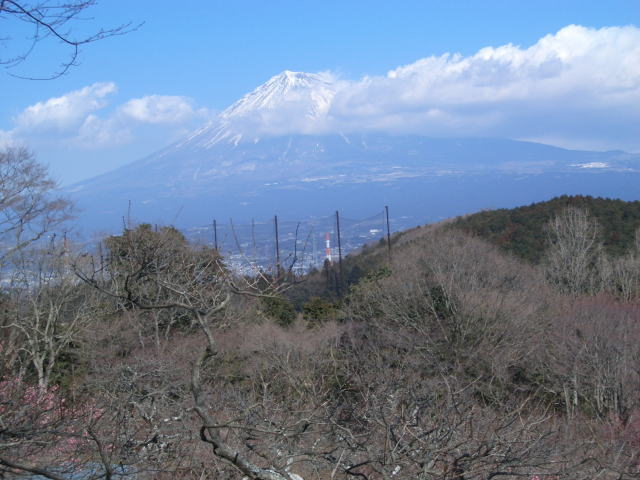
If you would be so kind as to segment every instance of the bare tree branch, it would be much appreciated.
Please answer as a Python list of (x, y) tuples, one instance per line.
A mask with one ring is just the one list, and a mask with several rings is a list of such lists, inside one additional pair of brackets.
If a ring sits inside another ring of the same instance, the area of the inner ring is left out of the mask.
[(0, 464), (9, 467), (9, 468), (19, 470), (23, 472), (27, 472), (43, 476), (52, 480), (68, 480), (67, 478), (56, 474), (50, 471), (34, 466), (22, 464), (6, 458), (0, 456)]
[[(125, 23), (114, 28), (101, 28), (94, 33), (79, 37), (73, 36), (69, 25), (84, 20), (79, 16), (92, 6), (98, 4), (96, 0), (80, 0), (73, 2), (58, 1), (3, 0), (0, 4), (0, 18), (4, 17), (26, 24), (31, 30), (28, 47), (8, 58), (0, 58), (0, 65), (4, 65), (6, 69), (11, 69), (25, 62), (40, 43), (50, 39), (56, 40), (70, 50), (68, 58), (60, 63), (59, 68), (50, 75), (42, 77), (26, 76), (8, 72), (9, 75), (19, 78), (31, 80), (49, 80), (57, 78), (67, 73), (71, 67), (76, 66), (81, 46), (111, 37), (129, 33), (139, 28), (142, 24)], [(11, 39), (13, 44), (18, 40)]]

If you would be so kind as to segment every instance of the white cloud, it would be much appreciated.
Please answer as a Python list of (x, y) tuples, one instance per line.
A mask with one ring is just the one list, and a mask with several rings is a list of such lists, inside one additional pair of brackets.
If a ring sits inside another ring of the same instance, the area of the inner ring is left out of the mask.
[(92, 114), (87, 116), (78, 130), (76, 134), (68, 139), (68, 143), (86, 150), (123, 145), (127, 144), (133, 141), (134, 137), (131, 126), (124, 123), (116, 116), (108, 117), (104, 119)]
[(106, 98), (117, 91), (116, 85), (112, 83), (97, 83), (61, 96), (52, 98), (44, 102), (39, 102), (28, 107), (13, 119), (16, 129), (20, 131), (53, 130), (63, 131), (77, 127), (88, 115), (103, 108), (108, 104)]
[(183, 122), (203, 113), (195, 110), (190, 100), (181, 96), (148, 95), (144, 97), (130, 100), (120, 107), (120, 112), (124, 115), (132, 119), (143, 123), (160, 124), (178, 124)]
[(3, 148), (11, 145), (11, 144), (15, 142), (10, 133), (6, 131), (0, 130), (0, 148)]
[(206, 109), (196, 109), (190, 99), (180, 96), (149, 95), (144, 97), (131, 99), (118, 106), (111, 105), (117, 90), (115, 83), (96, 83), (94, 84), (35, 104), (27, 107), (12, 119), (15, 127), (10, 130), (0, 130), (0, 144), (20, 142), (28, 145), (61, 148), (78, 148), (82, 150), (91, 150), (121, 146), (135, 141), (140, 133), (147, 140), (155, 135), (152, 130), (156, 130), (157, 144), (149, 148), (159, 148), (165, 145), (167, 140), (176, 137), (167, 128), (177, 132), (183, 132), (185, 128), (192, 128), (207, 118), (209, 114)]
[(535, 45), (525, 48), (509, 44), (498, 47), (487, 47), (468, 57), (455, 54), (428, 57), (390, 71), (386, 76), (368, 77), (352, 82), (343, 82), (335, 97), (329, 113), (335, 130), (381, 129), (430, 135), (486, 135), (516, 138), (555, 138), (558, 145), (596, 144), (640, 150), (640, 144), (635, 125), (640, 123), (640, 29), (632, 26), (595, 29), (572, 25), (540, 39)]
[(389, 71), (386, 75), (364, 77), (358, 80), (338, 79), (329, 72), (322, 73), (323, 82), (308, 74), (302, 83), (290, 83), (291, 71), (276, 76), (224, 112), (221, 118), (222, 125), (250, 137), (257, 132), (269, 135), (293, 133), (332, 133), (374, 130), (396, 133), (413, 133), (431, 136), (484, 136), (539, 140), (570, 148), (621, 149), (640, 151), (640, 137), (637, 126), (640, 122), (640, 29), (633, 26), (594, 29), (571, 24), (525, 48), (511, 44), (482, 48), (472, 55), (448, 54), (427, 57)]

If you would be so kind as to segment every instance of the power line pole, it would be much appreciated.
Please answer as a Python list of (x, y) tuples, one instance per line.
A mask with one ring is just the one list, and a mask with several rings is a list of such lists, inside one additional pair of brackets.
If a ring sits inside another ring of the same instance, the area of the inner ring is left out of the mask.
[(311, 268), (314, 268), (316, 264), (316, 236), (312, 229), (312, 257)]
[(106, 262), (105, 255), (103, 251), (103, 242), (101, 239), (98, 244), (98, 249), (100, 260), (100, 275), (102, 280), (104, 280), (105, 276)]
[(275, 231), (276, 253), (276, 274), (279, 278), (280, 272), (280, 254), (279, 243), (278, 222), (278, 218), (276, 214), (274, 217)]
[(253, 257), (253, 262), (256, 262), (257, 258), (256, 240), (255, 233), (255, 222), (253, 217), (252, 219), (252, 245), (253, 249), (252, 253)]
[(341, 287), (343, 280), (343, 273), (342, 260), (341, 243), (340, 224), (339, 213), (340, 212), (336, 211), (337, 236), (338, 249), (339, 263), (339, 284)]
[(388, 250), (389, 262), (391, 262), (391, 244), (390, 229), (389, 214), (389, 210), (388, 206), (385, 206), (386, 223), (387, 229), (387, 238)]
[(214, 239), (214, 247), (216, 251), (218, 251), (218, 247), (217, 228), (217, 222), (215, 218), (213, 221)]
[(102, 241), (99, 241), (98, 246), (98, 253), (100, 261), (100, 270), (101, 276), (104, 276), (104, 269), (105, 265), (104, 256), (103, 252)]

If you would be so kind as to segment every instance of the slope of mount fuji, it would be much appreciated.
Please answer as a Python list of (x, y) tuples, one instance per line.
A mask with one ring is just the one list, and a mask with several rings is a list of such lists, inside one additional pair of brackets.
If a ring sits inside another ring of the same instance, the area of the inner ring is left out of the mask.
[(244, 219), (265, 217), (275, 213), (300, 219), (350, 207), (352, 216), (367, 216), (373, 207), (388, 204), (394, 207), (397, 214), (413, 218), (415, 223), (492, 207), (508, 207), (565, 194), (586, 194), (635, 199), (640, 172), (640, 156), (621, 152), (593, 152), (568, 150), (535, 143), (498, 139), (437, 139), (413, 135), (391, 135), (373, 132), (319, 134), (329, 114), (336, 89), (328, 76), (287, 71), (273, 78), (226, 109), (212, 122), (180, 141), (147, 157), (100, 176), (72, 186), (66, 190), (84, 211), (80, 221), (88, 230), (117, 228), (130, 201), (135, 219), (186, 226), (206, 224), (214, 217)]
[[(279, 213), (299, 218), (331, 212), (342, 205), (361, 206), (359, 215), (367, 215), (366, 207), (375, 199), (380, 203), (416, 205), (413, 211), (397, 212), (415, 216), (419, 215), (421, 198), (429, 194), (431, 206), (436, 200), (439, 209), (429, 209), (429, 219), (463, 213), (492, 206), (512, 206), (565, 193), (579, 193), (629, 198), (634, 190), (640, 169), (640, 156), (616, 152), (594, 152), (572, 151), (533, 143), (491, 139), (429, 139), (422, 136), (361, 135), (293, 136), (267, 138), (257, 143), (221, 143), (206, 149), (169, 148), (104, 175), (73, 186), (69, 191), (87, 213), (84, 218), (95, 228), (119, 222), (130, 199), (138, 219), (172, 223), (205, 224), (215, 215), (245, 219)], [(406, 198), (411, 190), (415, 200)], [(509, 185), (490, 185), (498, 181)]]

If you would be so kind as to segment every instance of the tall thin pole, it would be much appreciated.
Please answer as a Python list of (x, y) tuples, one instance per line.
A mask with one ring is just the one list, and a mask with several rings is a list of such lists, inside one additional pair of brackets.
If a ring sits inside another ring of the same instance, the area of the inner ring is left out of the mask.
[(339, 212), (337, 210), (336, 213), (337, 235), (338, 250), (339, 260), (339, 268), (340, 282), (338, 283), (342, 284), (343, 278), (342, 258), (341, 245), (340, 222), (339, 216)]
[(312, 260), (311, 267), (315, 267), (316, 263), (316, 237), (315, 232), (312, 232)]
[(391, 246), (390, 229), (389, 214), (389, 210), (388, 206), (385, 206), (386, 223), (387, 229), (387, 241), (388, 249), (389, 261), (391, 261)]
[(216, 251), (218, 251), (218, 247), (217, 228), (217, 222), (215, 218), (213, 221), (214, 239), (214, 247)]
[(252, 219), (252, 244), (253, 250), (252, 254), (253, 256), (253, 261), (255, 262), (257, 258), (256, 242), (255, 231), (255, 222), (253, 217)]
[(104, 256), (103, 251), (102, 242), (101, 240), (98, 244), (98, 252), (100, 260), (100, 267), (101, 275), (105, 274), (104, 273)]
[(276, 273), (278, 277), (280, 274), (280, 255), (279, 244), (278, 223), (278, 218), (276, 214), (274, 217), (275, 231), (276, 253)]

